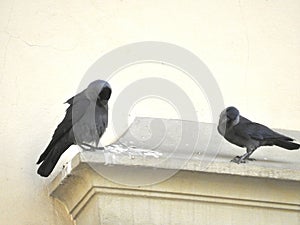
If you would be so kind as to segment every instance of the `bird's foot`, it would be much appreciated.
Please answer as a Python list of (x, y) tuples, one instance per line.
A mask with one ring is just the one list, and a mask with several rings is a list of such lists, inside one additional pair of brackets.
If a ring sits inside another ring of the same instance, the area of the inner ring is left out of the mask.
[(81, 145), (80, 146), (83, 151), (96, 151), (94, 149), (89, 147), (90, 148), (84, 147)]
[(231, 161), (232, 162), (234, 162), (238, 164), (241, 163), (246, 163), (248, 161), (256, 161), (256, 159), (252, 158), (244, 158), (244, 160), (242, 156), (238, 156), (234, 157)]
[(244, 158), (243, 160), (241, 156), (237, 156), (235, 157), (230, 161), (238, 164), (242, 163), (246, 163), (246, 161)]
[(105, 150), (104, 147), (93, 147), (92, 151), (101, 150)]
[(104, 147), (98, 147), (94, 146), (84, 143), (83, 143), (79, 146), (85, 151), (93, 151), (91, 152), (98, 150), (104, 150)]

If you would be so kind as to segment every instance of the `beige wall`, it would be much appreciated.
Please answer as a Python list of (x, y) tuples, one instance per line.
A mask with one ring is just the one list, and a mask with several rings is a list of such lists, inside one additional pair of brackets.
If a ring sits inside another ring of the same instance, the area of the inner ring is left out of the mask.
[[(219, 83), (226, 105), (237, 105), (243, 114), (273, 127), (300, 130), (300, 78), (299, 74), (300, 68), (300, 2), (296, 0), (292, 1), (168, 1), (57, 1), (7, 1), (0, 2), (0, 37), (1, 127), (0, 134), (2, 150), (1, 154), (0, 195), (0, 224), (68, 224), (64, 208), (47, 196), (47, 185), (51, 179), (43, 179), (37, 176), (35, 162), (49, 141), (54, 129), (64, 113), (65, 107), (62, 103), (75, 92), (82, 77), (92, 63), (96, 61), (102, 54), (122, 45), (139, 41), (152, 40), (170, 42), (190, 50), (205, 62)], [(162, 65), (161, 67), (141, 65), (120, 71), (119, 75), (138, 71), (140, 75), (133, 74), (132, 80), (155, 72), (155, 76), (170, 77), (173, 73), (179, 76), (173, 80), (181, 84), (184, 90), (190, 91), (190, 96), (194, 99), (200, 121), (210, 121), (208, 106), (203, 97), (178, 75), (181, 73)], [(160, 111), (162, 102), (136, 107), (132, 114), (155, 116), (176, 116), (169, 106), (167, 112)], [(126, 83), (116, 77), (113, 83), (114, 93), (111, 104)], [(104, 138), (109, 142), (113, 137), (110, 129)], [(70, 153), (64, 156), (61, 163), (71, 157)]]

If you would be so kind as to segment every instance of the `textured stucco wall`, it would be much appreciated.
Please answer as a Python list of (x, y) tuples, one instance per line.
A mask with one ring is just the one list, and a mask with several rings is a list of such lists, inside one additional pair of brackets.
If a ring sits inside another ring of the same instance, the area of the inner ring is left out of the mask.
[[(0, 83), (1, 125), (0, 133), (1, 147), (0, 200), (0, 224), (67, 224), (68, 219), (63, 207), (47, 196), (47, 185), (51, 179), (42, 179), (35, 174), (36, 169), (35, 162), (41, 152), (47, 144), (54, 130), (64, 113), (65, 107), (62, 103), (77, 90), (78, 83), (90, 65), (103, 54), (121, 45), (144, 40), (152, 40), (170, 42), (188, 49), (193, 52), (204, 61), (217, 79), (227, 105), (237, 105), (244, 114), (273, 127), (300, 130), (300, 90), (299, 86), (300, 56), (300, 2), (296, 0), (292, 1), (179, 1), (76, 1), (38, 1), (2, 0), (0, 4)], [(121, 89), (131, 80), (153, 73), (172, 79), (190, 92), (190, 96), (195, 99), (200, 121), (210, 121), (208, 106), (203, 96), (192, 91), (192, 87), (181, 78), (175, 70), (162, 65), (153, 67), (142, 65), (119, 72), (133, 75), (125, 80), (122, 76), (113, 83), (114, 93), (111, 104)], [(136, 108), (133, 114), (153, 116), (176, 116), (170, 107), (165, 106), (168, 110), (162, 110), (161, 103), (153, 102)], [(105, 138), (108, 142), (112, 139), (110, 130)], [(72, 154), (64, 156), (61, 162), (70, 158)]]

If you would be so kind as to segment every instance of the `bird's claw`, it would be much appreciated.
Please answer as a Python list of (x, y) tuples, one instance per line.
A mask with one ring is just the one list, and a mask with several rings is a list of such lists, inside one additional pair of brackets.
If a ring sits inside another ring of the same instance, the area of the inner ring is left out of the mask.
[(101, 151), (102, 151), (106, 149), (103, 147), (95, 147), (91, 150), (94, 151), (100, 150)]
[(89, 151), (93, 152), (97, 150), (104, 150), (104, 147), (97, 147), (84, 143), (80, 144), (82, 145), (78, 145), (85, 151)]
[(83, 147), (82, 145), (80, 146), (83, 151), (95, 151), (95, 149), (91, 148)]
[(246, 163), (246, 160), (243, 159), (239, 156), (237, 156), (235, 157), (230, 161), (238, 164), (242, 163)]
[(233, 162), (234, 162), (238, 164), (242, 163), (246, 163), (248, 161), (256, 161), (256, 159), (252, 158), (248, 158), (242, 159), (242, 157), (241, 156), (237, 156), (235, 157), (230, 161)]

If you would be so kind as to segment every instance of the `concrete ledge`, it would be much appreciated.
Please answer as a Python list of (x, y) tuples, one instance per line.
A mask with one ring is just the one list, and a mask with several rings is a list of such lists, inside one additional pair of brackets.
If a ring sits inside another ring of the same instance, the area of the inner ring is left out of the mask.
[[(215, 130), (215, 125), (187, 121), (165, 120), (146, 118), (138, 118), (117, 142), (107, 147), (105, 151), (83, 152), (75, 156), (63, 169), (50, 185), (50, 194), (64, 203), (77, 224), (248, 224), (300, 224), (300, 151), (285, 151), (278, 148), (263, 148), (253, 155), (258, 161), (240, 165), (228, 162), (235, 156), (244, 152), (222, 140)], [(290, 131), (281, 131), (299, 140), (300, 136), (298, 132)], [(182, 132), (190, 134), (180, 139)], [(196, 136), (198, 141), (194, 142)]]

